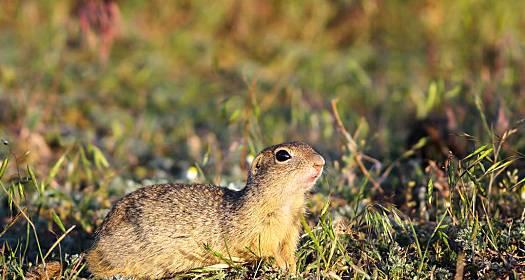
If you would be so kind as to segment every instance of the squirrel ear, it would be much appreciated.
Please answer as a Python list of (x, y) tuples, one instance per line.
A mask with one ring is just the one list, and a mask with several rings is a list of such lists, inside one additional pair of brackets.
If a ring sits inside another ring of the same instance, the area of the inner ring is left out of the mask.
[(251, 171), (252, 175), (256, 175), (259, 170), (260, 169), (263, 158), (263, 154), (259, 154), (253, 161), (251, 167)]

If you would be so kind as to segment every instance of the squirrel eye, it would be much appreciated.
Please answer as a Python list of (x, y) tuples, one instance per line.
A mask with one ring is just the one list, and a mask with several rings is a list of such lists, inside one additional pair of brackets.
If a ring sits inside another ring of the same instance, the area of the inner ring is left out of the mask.
[(278, 150), (275, 155), (277, 161), (282, 162), (286, 161), (290, 159), (291, 159), (291, 155), (285, 150)]

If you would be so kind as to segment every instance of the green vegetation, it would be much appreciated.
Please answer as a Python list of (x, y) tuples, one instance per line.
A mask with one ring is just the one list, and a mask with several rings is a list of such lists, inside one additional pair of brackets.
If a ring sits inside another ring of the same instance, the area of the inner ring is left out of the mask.
[[(523, 123), (525, 112), (525, 2), (480, 0), (408, 1), (237, 1), (119, 1), (121, 20), (81, 27), (82, 1), (3, 1), (0, 10), (0, 138), (5, 140), (0, 146), (0, 274), (3, 279), (22, 279), (44, 263), (60, 261), (62, 279), (90, 278), (81, 253), (89, 246), (92, 234), (116, 199), (144, 184), (162, 181), (191, 182), (187, 173), (196, 172), (195, 181), (240, 185), (246, 174), (247, 158), (265, 146), (289, 140), (302, 140), (315, 146), (328, 161), (326, 172), (311, 197), (298, 255), (298, 279), (523, 279), (525, 275), (525, 177)], [(202, 279), (278, 279), (287, 277), (270, 266), (272, 259), (219, 270), (198, 270), (184, 276)]]

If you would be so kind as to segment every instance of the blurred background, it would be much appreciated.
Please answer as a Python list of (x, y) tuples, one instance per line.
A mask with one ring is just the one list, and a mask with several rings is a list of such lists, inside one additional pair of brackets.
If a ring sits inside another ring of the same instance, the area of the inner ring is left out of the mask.
[[(516, 124), (523, 116), (525, 105), (525, 68), (523, 46), (525, 31), (524, 3), (512, 1), (228, 1), (177, 1), (168, 5), (163, 1), (3, 1), (0, 13), (0, 132), (18, 153), (32, 152), (25, 160), (45, 165), (62, 154), (58, 151), (73, 142), (94, 144), (105, 152), (113, 164), (142, 178), (152, 176), (150, 167), (167, 167), (167, 175), (176, 175), (178, 169), (201, 159), (211, 149), (215, 161), (222, 161), (225, 154), (239, 145), (250, 144), (250, 154), (269, 144), (296, 139), (314, 144), (329, 157), (336, 157), (339, 142), (329, 111), (330, 100), (337, 99), (341, 117), (351, 132), (359, 127), (358, 140), (376, 157), (391, 160), (434, 129), (435, 145), (448, 145), (460, 155), (465, 152), (468, 138), (456, 136), (466, 132), (474, 141), (490, 141), (488, 129), (500, 133)], [(514, 150), (523, 149), (524, 142), (515, 136)]]
[[(393, 203), (407, 213), (416, 215), (418, 209), (407, 194), (414, 185), (426, 185), (429, 177), (439, 177), (448, 158), (462, 158), (481, 145), (498, 143), (505, 136), (499, 155), (503, 157), (518, 156), (525, 152), (525, 139), (521, 128), (525, 110), (525, 1), (462, 0), (424, 1), (409, 0), (251, 1), (234, 0), (214, 1), (113, 1), (109, 0), (25, 1), (1, 0), (0, 5), (0, 138), (7, 140), (0, 149), (0, 159), (11, 158), (4, 180), (21, 180), (32, 175), (43, 178), (50, 193), (42, 209), (55, 209), (44, 216), (61, 218), (79, 226), (86, 235), (91, 234), (115, 199), (144, 183), (162, 181), (203, 181), (241, 186), (250, 157), (266, 145), (298, 139), (314, 145), (329, 161), (327, 175), (318, 191), (325, 194), (352, 189), (363, 177), (362, 166), (352, 155), (364, 155), (363, 165), (375, 179), (369, 200)], [(348, 145), (335, 121), (336, 113), (356, 145)], [(515, 180), (522, 165), (519, 160), (512, 163)], [(0, 214), (6, 218), (10, 212), (6, 208)], [(522, 214), (511, 208), (509, 216)]]

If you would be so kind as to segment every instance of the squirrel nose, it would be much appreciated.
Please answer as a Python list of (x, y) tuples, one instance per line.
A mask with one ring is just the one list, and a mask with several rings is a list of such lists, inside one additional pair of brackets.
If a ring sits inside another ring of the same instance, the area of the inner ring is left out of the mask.
[(313, 163), (315, 167), (323, 167), (325, 165), (325, 161), (323, 157), (319, 155), (315, 155), (317, 156), (314, 156)]

